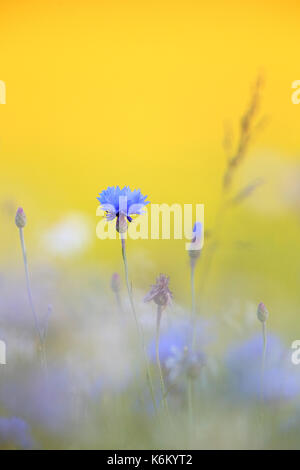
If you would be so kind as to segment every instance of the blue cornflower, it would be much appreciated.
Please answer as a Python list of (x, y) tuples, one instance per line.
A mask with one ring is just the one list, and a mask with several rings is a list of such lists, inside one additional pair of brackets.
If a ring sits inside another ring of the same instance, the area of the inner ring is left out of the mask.
[(205, 357), (203, 353), (199, 351), (193, 351), (186, 346), (181, 350), (174, 348), (173, 351), (173, 355), (167, 359), (165, 364), (168, 371), (168, 380), (171, 382), (175, 382), (179, 379), (185, 376), (192, 379), (196, 379), (205, 363)]
[[(184, 318), (175, 320), (175, 322), (163, 330), (160, 336), (160, 343), (159, 348), (160, 358), (163, 365), (172, 357), (176, 355), (176, 351), (182, 351), (187, 346), (190, 350), (193, 334), (193, 326), (191, 322)], [(208, 324), (204, 321), (198, 321), (195, 326), (197, 337), (197, 341), (203, 345), (209, 339)], [(155, 360), (155, 340), (153, 340), (149, 343), (148, 350), (149, 359), (154, 362)]]
[(132, 220), (132, 215), (138, 215), (143, 213), (143, 208), (150, 202), (146, 200), (147, 196), (143, 196), (140, 190), (131, 190), (128, 185), (121, 189), (118, 185), (117, 187), (112, 186), (102, 191), (97, 198), (100, 203), (101, 208), (106, 212), (106, 216), (107, 220), (112, 220), (116, 218), (118, 219), (122, 214), (130, 223)]
[[(261, 360), (263, 348), (263, 341), (260, 334), (252, 337), (246, 341), (231, 347), (227, 354), (226, 363), (229, 374), (229, 379), (234, 399), (238, 396), (243, 400), (259, 399), (260, 393), (260, 388)], [(289, 349), (285, 347), (280, 338), (273, 334), (268, 334), (264, 376), (264, 397), (266, 401), (285, 400), (290, 399), (300, 395), (300, 377), (298, 372), (291, 362)]]

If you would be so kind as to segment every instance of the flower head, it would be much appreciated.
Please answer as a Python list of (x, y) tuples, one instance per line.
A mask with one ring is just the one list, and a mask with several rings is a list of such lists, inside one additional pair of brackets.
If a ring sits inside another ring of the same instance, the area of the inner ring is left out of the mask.
[(140, 190), (131, 190), (128, 185), (121, 189), (119, 186), (112, 186), (102, 191), (97, 198), (100, 203), (101, 208), (106, 212), (106, 219), (111, 221), (117, 218), (117, 230), (121, 233), (127, 230), (127, 221), (132, 223), (132, 215), (139, 215), (143, 213), (143, 208), (151, 201), (146, 201), (147, 196), (143, 196)]
[(269, 313), (264, 303), (262, 302), (260, 302), (257, 309), (257, 316), (260, 322), (261, 321), (263, 323), (267, 321)]
[(168, 306), (171, 302), (172, 297), (172, 293), (169, 288), (169, 277), (161, 273), (157, 278), (155, 285), (152, 285), (151, 289), (144, 299), (145, 302), (149, 302), (153, 300), (159, 306), (164, 308)]
[(19, 228), (23, 228), (26, 224), (26, 216), (24, 211), (22, 207), (19, 207), (17, 210), (15, 218), (15, 222), (17, 227)]

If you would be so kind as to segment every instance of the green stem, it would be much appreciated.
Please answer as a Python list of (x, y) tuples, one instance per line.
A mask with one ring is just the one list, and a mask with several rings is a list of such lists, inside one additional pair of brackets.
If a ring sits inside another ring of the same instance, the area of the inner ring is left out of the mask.
[(41, 356), (41, 361), (43, 366), (47, 371), (47, 365), (46, 354), (43, 336), (39, 324), (37, 313), (34, 305), (31, 287), (30, 280), (28, 265), (26, 251), (25, 243), (24, 239), (23, 228), (19, 228), (20, 239), (23, 257), (25, 271), (26, 283), (27, 290), (30, 307), (33, 315), (35, 328), (39, 343)]
[(210, 242), (210, 244), (206, 250), (206, 254), (204, 257), (202, 264), (202, 271), (200, 281), (200, 291), (202, 295), (204, 291), (210, 275), (216, 252), (220, 242), (220, 233), (223, 225), (225, 212), (227, 207), (226, 202), (222, 200), (219, 205), (219, 207), (217, 210), (214, 226), (212, 232), (212, 239)]
[(125, 239), (121, 233), (122, 255), (124, 264), (126, 283), (129, 299), (135, 322), (139, 337), (140, 337), (143, 353), (149, 387), (152, 400), (155, 411), (157, 412), (157, 407), (155, 398), (154, 393), (154, 389), (148, 361), (146, 353), (145, 343), (144, 338), (143, 331), (139, 324), (133, 300), (132, 294), (132, 290), (129, 282), (128, 267), (126, 252), (126, 248)]
[(261, 394), (260, 392), (261, 397), (261, 401), (265, 400), (264, 399), (264, 377), (265, 361), (267, 344), (266, 333), (266, 322), (262, 322), (262, 326), (263, 342), (263, 352), (262, 356), (261, 375)]
[(156, 333), (156, 358), (157, 364), (159, 371), (161, 387), (162, 395), (163, 402), (166, 414), (169, 416), (169, 412), (167, 400), (166, 395), (166, 390), (162, 370), (159, 353), (159, 348), (160, 328), (160, 324), (161, 320), (162, 310), (161, 306), (157, 305), (157, 312)]
[[(192, 336), (191, 351), (194, 351), (196, 339), (196, 312), (195, 289), (195, 264), (194, 260), (191, 260), (191, 284), (192, 306)], [(193, 414), (193, 404), (194, 386), (192, 378), (188, 378), (187, 390), (188, 394), (188, 408), (189, 430), (189, 439), (190, 443), (193, 432), (193, 423), (194, 419)]]
[(188, 408), (188, 429), (189, 443), (190, 445), (192, 441), (193, 431), (193, 420), (194, 422), (193, 413), (193, 380), (190, 378), (188, 378), (187, 390)]
[(122, 313), (123, 311), (123, 310), (120, 294), (119, 292), (115, 292), (115, 296), (117, 305), (118, 307), (119, 313)]
[(196, 309), (195, 290), (195, 265), (194, 260), (191, 260), (191, 286), (192, 306), (192, 349), (194, 349), (196, 337)]

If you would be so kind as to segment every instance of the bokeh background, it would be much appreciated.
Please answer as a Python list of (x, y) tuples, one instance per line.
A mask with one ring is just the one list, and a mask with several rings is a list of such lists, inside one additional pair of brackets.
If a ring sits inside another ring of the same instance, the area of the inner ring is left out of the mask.
[[(96, 238), (96, 197), (101, 190), (112, 185), (139, 187), (152, 203), (204, 203), (206, 237), (202, 258), (218, 221), (218, 212), (222, 199), (222, 182), (228, 158), (224, 149), (224, 135), (232, 129), (233, 149), (238, 143), (241, 117), (249, 105), (257, 77), (263, 78), (257, 122), (263, 121), (233, 179), (232, 197), (254, 180), (262, 182), (243, 203), (231, 208), (224, 217), (213, 262), (206, 280), (205, 263), (196, 272), (196, 283), (199, 311), (220, 317), (230, 309), (239, 315), (262, 300), (269, 306), (271, 328), (279, 332), (289, 344), (300, 336), (299, 309), (300, 254), (299, 246), (300, 224), (300, 105), (291, 104), (292, 82), (299, 79), (300, 3), (294, 0), (205, 2), (188, 0), (158, 1), (0, 0), (0, 77), (7, 85), (7, 105), (0, 105), (0, 224), (0, 254), (2, 277), (23, 289), (21, 255), (14, 215), (17, 207), (22, 206), (27, 214), (26, 239), (33, 275), (33, 284), (39, 293), (43, 288), (43, 304), (53, 303), (55, 289), (44, 287), (57, 269), (63, 281), (86, 287), (91, 271), (93, 275), (93, 287), (109, 291), (110, 275), (115, 271), (122, 273), (119, 241), (101, 241)], [(159, 271), (169, 273), (176, 302), (190, 308), (189, 269), (185, 241), (128, 241), (128, 255), (133, 286), (145, 293)], [(69, 285), (69, 297), (76, 294)]]

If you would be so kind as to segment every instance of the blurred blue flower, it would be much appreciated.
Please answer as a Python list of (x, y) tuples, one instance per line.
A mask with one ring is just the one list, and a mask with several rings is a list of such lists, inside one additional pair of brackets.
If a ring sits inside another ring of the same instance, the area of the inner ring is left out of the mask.
[(90, 390), (89, 394), (91, 399), (99, 399), (100, 395), (101, 396), (103, 389), (103, 379), (102, 377), (98, 377), (94, 382), (90, 389)]
[(29, 427), (27, 423), (21, 419), (16, 417), (8, 418), (0, 417), (0, 444), (1, 448), (12, 448), (30, 449), (34, 448), (34, 444)]
[[(226, 362), (229, 374), (230, 387), (234, 398), (238, 397), (243, 400), (259, 399), (260, 395), (263, 342), (261, 334), (256, 334), (248, 340), (231, 348), (227, 353)], [(265, 400), (273, 401), (284, 399), (290, 399), (300, 394), (300, 371), (292, 364), (290, 352), (276, 335), (268, 334), (264, 374), (264, 396)]]
[(168, 380), (173, 383), (185, 376), (186, 378), (195, 379), (200, 373), (202, 368), (205, 364), (205, 358), (204, 354), (200, 352), (196, 352), (185, 347), (181, 350), (175, 349), (173, 356), (170, 356), (166, 361), (166, 368), (168, 371)]
[(106, 216), (107, 220), (112, 220), (117, 217), (117, 218), (122, 214), (127, 217), (128, 221), (131, 222), (132, 220), (131, 215), (143, 214), (143, 208), (150, 202), (146, 200), (147, 196), (143, 196), (140, 190), (132, 190), (127, 186), (121, 189), (119, 186), (115, 187), (112, 186), (102, 191), (97, 198), (100, 203), (101, 208), (106, 212)]
[(9, 411), (25, 419), (35, 423), (50, 431), (55, 433), (63, 429), (72, 422), (72, 417), (74, 410), (74, 387), (67, 369), (59, 368), (48, 369), (47, 379), (41, 374), (39, 370), (30, 372), (23, 376), (13, 377), (3, 383), (0, 389), (0, 402)]
[[(160, 336), (159, 352), (162, 365), (164, 365), (169, 358), (174, 357), (178, 354), (178, 351), (182, 351), (185, 347), (191, 348), (193, 333), (193, 326), (189, 320), (181, 319), (176, 321), (173, 325), (169, 326), (165, 331), (163, 330)], [(206, 322), (198, 322), (195, 326), (196, 330), (197, 344), (201, 344), (202, 347), (208, 341), (207, 332), (207, 326)], [(154, 362), (156, 361), (156, 343), (154, 338), (149, 345), (148, 352), (150, 360)]]

